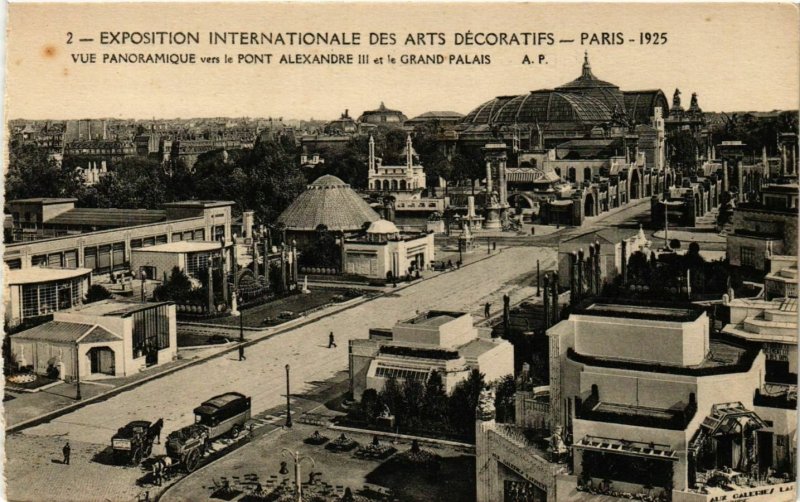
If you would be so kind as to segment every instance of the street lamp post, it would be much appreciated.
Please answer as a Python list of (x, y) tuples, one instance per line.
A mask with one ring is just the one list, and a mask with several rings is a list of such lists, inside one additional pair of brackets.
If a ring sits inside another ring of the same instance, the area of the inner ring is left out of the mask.
[(286, 448), (282, 448), (282, 454), (292, 459), (294, 463), (295, 479), (295, 494), (297, 502), (302, 502), (302, 488), (300, 466), (303, 460), (307, 460), (311, 462), (312, 471), (315, 467), (315, 463), (312, 457), (301, 455), (296, 451), (292, 451)]
[[(240, 321), (239, 326), (240, 330), (239, 331), (240, 336), (239, 339), (240, 343), (239, 348), (239, 361), (245, 360), (244, 353), (244, 344), (243, 346), (245, 340), (244, 336), (243, 325), (244, 312), (242, 308), (239, 313), (239, 317)], [(243, 298), (241, 292), (237, 292), (238, 300), (240, 305), (244, 304), (243, 303)]]
[(75, 351), (76, 355), (75, 360), (75, 365), (76, 387), (77, 385), (76, 394), (76, 400), (82, 400), (80, 381), (79, 360), (80, 362), (79, 349), (79, 345), (76, 340), (75, 347)]
[(669, 249), (668, 238), (668, 202), (666, 199), (662, 202), (664, 206), (664, 246), (665, 250)]
[(141, 301), (145, 303), (145, 283), (147, 275), (144, 269), (143, 268), (140, 272), (141, 290)]
[(290, 373), (290, 365), (286, 363), (285, 367), (286, 373), (286, 398), (287, 412), (286, 425), (287, 429), (292, 427), (291, 411), (290, 404), (290, 379), (289, 381)]

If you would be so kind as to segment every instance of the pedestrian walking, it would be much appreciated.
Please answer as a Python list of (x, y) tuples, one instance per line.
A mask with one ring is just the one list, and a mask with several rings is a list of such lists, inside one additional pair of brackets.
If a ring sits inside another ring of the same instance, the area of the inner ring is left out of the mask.
[(493, 244), (493, 251), (496, 251), (496, 241), (494, 241)]
[(531, 229), (531, 235), (534, 236), (535, 234), (535, 228), (532, 224)]
[(337, 344), (335, 342), (334, 332), (333, 334), (332, 330), (329, 335), (329, 343), (328, 348), (332, 348), (337, 347)]
[(70, 463), (70, 458), (71, 448), (68, 440), (62, 449), (63, 457), (63, 464), (65, 465), (69, 465)]
[(488, 302), (487, 301), (484, 308), (485, 318), (488, 318), (490, 314), (490, 310), (491, 304)]
[(246, 356), (244, 354), (244, 346), (240, 344), (238, 349), (239, 353), (239, 361), (242, 361), (246, 360)]

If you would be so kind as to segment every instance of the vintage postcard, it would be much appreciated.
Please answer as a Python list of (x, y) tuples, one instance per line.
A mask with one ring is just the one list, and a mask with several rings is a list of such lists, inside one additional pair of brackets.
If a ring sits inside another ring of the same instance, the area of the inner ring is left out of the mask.
[(779, 502), (797, 499), (798, 104), (800, 100), (800, 14), (790, 3), (388, 3), (218, 3), (12, 4), (7, 7), (3, 227), (3, 499), (14, 501), (554, 502), (558, 501)]

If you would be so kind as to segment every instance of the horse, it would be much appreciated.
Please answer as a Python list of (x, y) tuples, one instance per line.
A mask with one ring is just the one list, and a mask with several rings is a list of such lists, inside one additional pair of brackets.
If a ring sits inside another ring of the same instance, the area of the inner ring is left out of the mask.
[(154, 457), (153, 470), (154, 474), (159, 468), (161, 474), (165, 480), (170, 479), (174, 473), (174, 470), (176, 466), (172, 458), (166, 455), (162, 455)]

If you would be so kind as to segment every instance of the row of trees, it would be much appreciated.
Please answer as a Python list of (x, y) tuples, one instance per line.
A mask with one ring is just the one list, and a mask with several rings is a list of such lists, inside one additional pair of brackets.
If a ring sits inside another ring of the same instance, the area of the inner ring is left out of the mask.
[(239, 208), (253, 209), (260, 222), (271, 222), (293, 201), (305, 187), (307, 181), (296, 160), (297, 151), (293, 142), (278, 138), (259, 140), (253, 148), (226, 152), (218, 150), (200, 155), (194, 166), (188, 166), (180, 159), (165, 165), (156, 160), (142, 157), (127, 157), (108, 166), (109, 173), (101, 177), (98, 183), (90, 186), (83, 185), (80, 168), (88, 166), (89, 158), (69, 157), (60, 163), (51, 157), (46, 150), (30, 144), (11, 143), (6, 188), (6, 200), (34, 197), (75, 197), (81, 207), (107, 207), (157, 209), (167, 202), (190, 199), (234, 200)]
[[(364, 392), (357, 412), (361, 420), (374, 424), (386, 408), (394, 415), (396, 424), (400, 431), (456, 436), (474, 440), (475, 414), (481, 391), (487, 387), (483, 374), (476, 370), (472, 370), (467, 379), (458, 383), (450, 394), (447, 393), (440, 373), (433, 371), (424, 382), (412, 379), (405, 379), (402, 383), (392, 376), (386, 381), (383, 390), (379, 393), (370, 388)], [(516, 387), (513, 376), (508, 375), (493, 384), (496, 392), (495, 401), (498, 421), (514, 421), (514, 394)]]
[[(640, 251), (633, 253), (629, 259), (627, 276), (628, 286), (647, 286), (647, 296), (660, 299), (674, 299), (673, 288), (685, 289), (687, 285), (687, 277), (693, 295), (713, 295), (717, 297), (726, 292), (729, 286), (735, 289), (742, 287), (742, 280), (736, 271), (729, 266), (725, 260), (706, 261), (700, 254), (700, 245), (693, 241), (685, 254), (666, 254), (656, 258), (654, 254), (648, 255)], [(604, 294), (608, 296), (625, 296), (631, 294), (621, 283), (621, 276), (612, 284), (608, 285)], [(680, 248), (680, 242), (674, 239), (671, 245), (674, 249)], [(638, 296), (643, 294), (638, 288), (634, 294)]]

